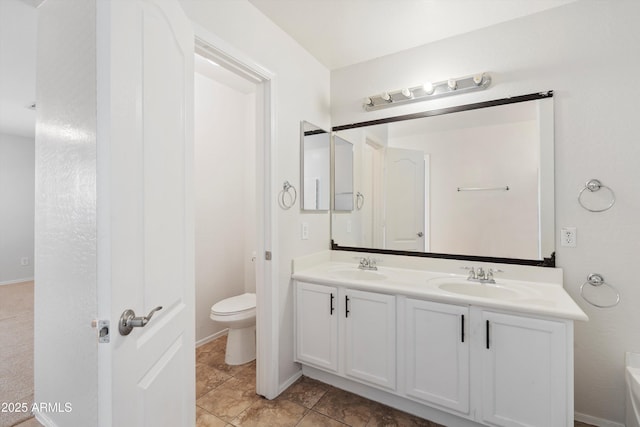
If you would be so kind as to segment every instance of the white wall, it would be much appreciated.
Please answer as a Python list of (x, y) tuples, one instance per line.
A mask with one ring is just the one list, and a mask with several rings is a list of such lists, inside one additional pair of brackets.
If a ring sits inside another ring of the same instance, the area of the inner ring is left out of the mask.
[(69, 2), (47, 1), (38, 10), (37, 118), (36, 141), (35, 257), (37, 261), (35, 272), (34, 366), (35, 402), (70, 403), (73, 411), (44, 413), (49, 425), (98, 425), (98, 363), (96, 331), (90, 326), (97, 313), (96, 145), (96, 2)]
[(255, 169), (252, 160), (255, 156), (255, 94), (245, 94), (196, 72), (195, 77), (194, 141), (195, 149), (195, 243), (196, 315), (196, 341), (201, 341), (224, 329), (223, 325), (214, 322), (209, 318), (211, 306), (222, 299), (255, 290), (255, 278), (251, 256), (255, 248)]
[[(275, 74), (275, 105), (276, 157), (273, 161), (276, 172), (276, 182), (272, 183), (274, 197), (272, 203), (277, 204), (276, 197), (285, 179), (300, 189), (300, 121), (305, 120), (325, 129), (330, 128), (329, 109), (329, 71), (246, 0), (219, 0), (213, 1), (181, 0), (182, 6), (193, 21), (269, 71)], [(291, 261), (293, 257), (329, 249), (329, 213), (301, 213), (299, 200), (294, 207), (288, 210), (277, 209), (278, 234), (272, 247), (275, 264), (280, 280), (272, 285), (277, 287), (280, 332), (278, 377), (282, 385), (300, 370), (293, 361), (293, 298), (291, 278)], [(302, 221), (309, 223), (309, 240), (300, 240), (300, 230)]]
[[(590, 318), (589, 322), (577, 322), (575, 334), (575, 411), (597, 418), (588, 420), (599, 423), (598, 419), (622, 423), (624, 419), (624, 351), (640, 351), (640, 311), (636, 308), (640, 295), (636, 267), (640, 246), (640, 194), (638, 190), (640, 149), (637, 110), (640, 88), (635, 82), (640, 74), (640, 58), (632, 47), (640, 45), (640, 30), (635, 20), (640, 14), (640, 3), (628, 0), (612, 2), (580, 1), (556, 9), (441, 41), (332, 72), (332, 123), (337, 125), (453, 105), (549, 90), (555, 90), (556, 231), (565, 226), (576, 226), (578, 231), (577, 248), (561, 248), (556, 237), (557, 265), (563, 268), (565, 287)], [(482, 71), (491, 72), (495, 83), (486, 91), (368, 113), (361, 109), (361, 100), (366, 96), (387, 90), (415, 85), (427, 80), (437, 81)], [(620, 290), (622, 302), (613, 309), (595, 309), (579, 297), (579, 288), (589, 273), (602, 273), (606, 280)], [(576, 202), (578, 192), (589, 178), (597, 178), (616, 191), (617, 203), (610, 211), (596, 214), (585, 211)], [(618, 82), (617, 90), (611, 82)]]
[[(2, 204), (0, 211), (0, 285), (33, 279), (34, 227), (35, 143), (34, 139), (14, 135), (0, 134), (0, 200)], [(28, 265), (21, 265), (21, 260), (25, 256), (28, 260)]]

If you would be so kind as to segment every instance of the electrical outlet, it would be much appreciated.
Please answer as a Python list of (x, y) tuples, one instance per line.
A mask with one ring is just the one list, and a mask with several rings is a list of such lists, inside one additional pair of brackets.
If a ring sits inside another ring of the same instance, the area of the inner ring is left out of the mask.
[(308, 223), (304, 222), (301, 225), (301, 239), (304, 240), (308, 240), (309, 238), (309, 227)]
[(577, 247), (577, 232), (576, 227), (563, 227), (561, 230), (561, 247)]
[(22, 257), (21, 260), (21, 266), (28, 266), (29, 264), (29, 257)]

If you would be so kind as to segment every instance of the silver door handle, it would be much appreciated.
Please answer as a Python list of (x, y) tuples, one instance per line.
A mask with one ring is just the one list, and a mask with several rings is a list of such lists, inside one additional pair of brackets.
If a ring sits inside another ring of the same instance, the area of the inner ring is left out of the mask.
[(424, 233), (422, 232), (418, 232), (417, 235), (419, 237), (423, 237), (424, 235)]
[(151, 319), (154, 313), (162, 309), (162, 306), (158, 306), (152, 310), (146, 317), (135, 317), (135, 312), (130, 309), (125, 310), (122, 314), (119, 321), (119, 331), (121, 335), (125, 336), (131, 333), (134, 327), (144, 327)]

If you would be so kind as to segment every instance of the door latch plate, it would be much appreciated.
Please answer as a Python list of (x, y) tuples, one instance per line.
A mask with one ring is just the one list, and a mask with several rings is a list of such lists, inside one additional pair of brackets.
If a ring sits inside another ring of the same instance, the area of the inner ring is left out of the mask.
[(109, 343), (110, 341), (110, 324), (109, 320), (99, 320), (98, 323), (97, 330), (98, 328), (99, 338), (99, 343)]

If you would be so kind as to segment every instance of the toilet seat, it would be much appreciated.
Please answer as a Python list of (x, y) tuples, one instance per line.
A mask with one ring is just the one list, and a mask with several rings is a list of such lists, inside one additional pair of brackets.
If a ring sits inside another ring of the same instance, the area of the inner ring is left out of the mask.
[(252, 311), (255, 312), (256, 304), (256, 293), (246, 293), (244, 294), (228, 298), (218, 302), (211, 307), (211, 316), (230, 316), (242, 313), (247, 314)]

